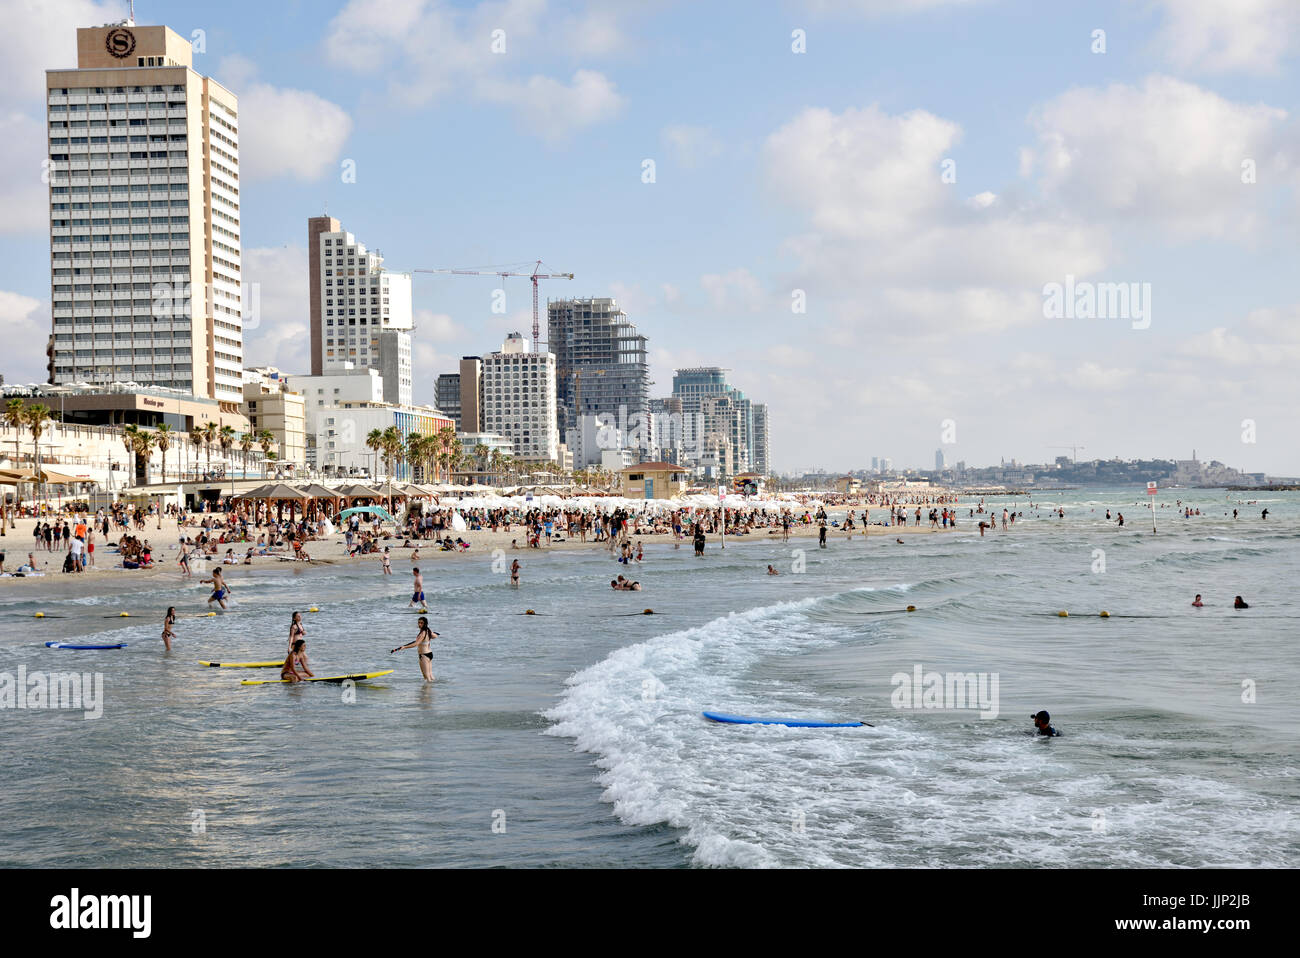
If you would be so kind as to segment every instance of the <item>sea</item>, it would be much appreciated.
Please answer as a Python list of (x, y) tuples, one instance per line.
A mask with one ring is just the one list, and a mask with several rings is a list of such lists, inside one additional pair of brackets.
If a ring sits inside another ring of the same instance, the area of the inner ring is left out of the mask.
[[(0, 585), (0, 702), (6, 675), (76, 672), (102, 678), (102, 710), (6, 707), (0, 714), (0, 865), (8, 867), (524, 867), (528, 868), (1295, 867), (1300, 865), (1300, 493), (1162, 490), (1153, 508), (1142, 490), (1082, 489), (985, 499), (1000, 528), (982, 537), (964, 499), (955, 532), (916, 536), (912, 527), (865, 539), (833, 527), (827, 544), (762, 534), (709, 541), (700, 559), (687, 543), (649, 542), (643, 562), (625, 568), (603, 550), (523, 551), (518, 589), (490, 554), (424, 563), (436, 682), (422, 683), (414, 650), (389, 652), (417, 634), (405, 559), (385, 578), (377, 564), (234, 567), (231, 610), (205, 617), (208, 588), (193, 580), (106, 576)], [(283, 652), (292, 611), (305, 611), (309, 657), (317, 676), (394, 669), (360, 684), (240, 685), (241, 678), (276, 679), (279, 671), (201, 667), (197, 661), (273, 660)], [(702, 711), (870, 724), (839, 728), (725, 724), (704, 719)], [(46, 648), (45, 641), (127, 642), (123, 650), (75, 651)], [(167, 606), (180, 614), (171, 653), (158, 638)], [(1034, 736), (1030, 714), (1048, 709), (1059, 737)], [(642, 592), (613, 592), (607, 582), (620, 572), (642, 582)], [(1018, 514), (1011, 529), (1000, 531), (1003, 507)], [(9, 566), (28, 544), (11, 539)]]

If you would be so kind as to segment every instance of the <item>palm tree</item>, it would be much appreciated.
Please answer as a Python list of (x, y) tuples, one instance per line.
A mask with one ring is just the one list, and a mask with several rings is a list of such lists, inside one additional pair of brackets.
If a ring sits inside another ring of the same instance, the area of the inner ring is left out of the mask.
[(189, 430), (188, 436), (190, 444), (196, 463), (196, 472), (197, 470), (198, 451), (204, 442), (204, 431), (202, 427), (196, 424)]
[(217, 423), (209, 422), (202, 427), (203, 441), (205, 448), (207, 464), (207, 471), (211, 474), (211, 451), (213, 443), (216, 441), (219, 427)]
[(133, 435), (134, 449), (136, 456), (136, 465), (137, 471), (143, 464), (146, 485), (148, 481), (148, 468), (155, 437), (150, 433), (143, 430), (137, 429)]
[(392, 478), (395, 467), (401, 462), (405, 446), (405, 441), (397, 425), (392, 425), (383, 430), (381, 435), (380, 446), (386, 465), (387, 480), (389, 489), (388, 502), (390, 515), (392, 511)]
[(254, 437), (251, 432), (244, 432), (240, 437), (239, 443), (243, 456), (243, 467), (244, 477), (247, 478), (248, 463), (248, 459), (251, 449), (255, 442)]
[(268, 474), (267, 465), (271, 457), (271, 450), (275, 442), (274, 435), (267, 429), (261, 429), (256, 435), (256, 439), (263, 452), (264, 458), (264, 477)]
[[(225, 425), (220, 428), (218, 435), (218, 441), (224, 457), (230, 462), (231, 452), (236, 440), (236, 433), (233, 426)], [(234, 473), (232, 462), (230, 471), (232, 478)]]
[(26, 424), (25, 404), (21, 398), (12, 398), (7, 401), (4, 416), (5, 425), (15, 431), (15, 467), (17, 467), (17, 458), (19, 454), (19, 446), (21, 435), (21, 430)]
[(161, 480), (164, 485), (167, 481), (165, 463), (166, 454), (172, 442), (172, 426), (164, 423), (156, 427), (154, 435), (154, 442), (161, 454), (161, 467), (162, 475)]
[(419, 470), (419, 476), (421, 480), (425, 479), (425, 472), (431, 451), (429, 437), (416, 433), (411, 433), (405, 439), (407, 460)]
[[(37, 403), (25, 408), (25, 423), (33, 440), (34, 452), (34, 462), (39, 464), (39, 440), (44, 431), (45, 424), (51, 420), (51, 411), (45, 404)], [(38, 472), (37, 481), (42, 484)]]
[[(382, 431), (375, 427), (368, 434), (365, 443), (366, 447), (372, 450), (377, 456), (382, 445), (383, 435)], [(376, 461), (376, 466), (373, 472), (377, 479), (378, 467)]]

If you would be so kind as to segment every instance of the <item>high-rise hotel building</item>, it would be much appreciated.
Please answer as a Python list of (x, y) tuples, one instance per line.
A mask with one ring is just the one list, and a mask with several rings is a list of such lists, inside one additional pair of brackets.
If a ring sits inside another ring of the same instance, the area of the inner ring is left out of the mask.
[(382, 372), (384, 401), (407, 406), (412, 403), (412, 274), (392, 272), (383, 267), (383, 257), (357, 241), (354, 235), (343, 230), (337, 218), (322, 216), (308, 219), (309, 298), (312, 376), (326, 375), (354, 368), (375, 368)]
[(172, 388), (219, 401), (223, 412), (236, 413), (243, 394), (243, 314), (241, 295), (240, 195), (237, 97), (217, 82), (193, 71), (191, 43), (165, 26), (137, 26), (131, 22), (77, 30), (77, 68), (47, 70), (47, 98), (53, 331), (48, 346), (50, 382), (63, 384), (127, 382)]

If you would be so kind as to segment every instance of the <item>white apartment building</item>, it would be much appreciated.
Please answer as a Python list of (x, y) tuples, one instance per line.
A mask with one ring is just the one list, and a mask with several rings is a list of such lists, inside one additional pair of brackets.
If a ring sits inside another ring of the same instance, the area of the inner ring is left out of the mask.
[(335, 218), (324, 216), (308, 219), (309, 278), (312, 372), (316, 376), (352, 367), (371, 367), (382, 370), (386, 391), (385, 400), (400, 406), (412, 403), (411, 333), (413, 326), (411, 274), (390, 272), (383, 267), (383, 257), (356, 240)]
[(306, 462), (309, 469), (322, 469), (325, 460), (317, 458), (317, 443), (322, 412), (343, 402), (381, 403), (385, 401), (384, 381), (378, 370), (373, 368), (357, 368), (349, 366), (324, 375), (290, 377), (291, 388), (302, 395), (304, 399), (306, 446)]
[(238, 98), (214, 80), (193, 71), (191, 43), (165, 26), (139, 26), (127, 22), (77, 30), (77, 68), (46, 71), (51, 265), (52, 334), (48, 346), (50, 380), (56, 384), (129, 382), (173, 389), (219, 401), (223, 412), (236, 414), (242, 397), (244, 303), (241, 282)]
[[(383, 457), (367, 446), (365, 442), (373, 430), (383, 431), (394, 425), (403, 437), (415, 434), (430, 436), (438, 435), (443, 429), (454, 428), (451, 419), (433, 407), (398, 405), (385, 402), (357, 401), (344, 401), (318, 411), (315, 429), (315, 448), (316, 468), (327, 476), (366, 474), (377, 477), (388, 477), (388, 467)], [(414, 464), (407, 462), (394, 462), (392, 474), (393, 480), (408, 481), (416, 478)], [(426, 481), (434, 480), (437, 465), (429, 464), (429, 474), (418, 477)]]
[(553, 353), (532, 351), (530, 342), (518, 333), (510, 333), (500, 350), (482, 359), (484, 431), (508, 437), (514, 444), (514, 458), (536, 461), (556, 461), (560, 455), (556, 410), (556, 359)]

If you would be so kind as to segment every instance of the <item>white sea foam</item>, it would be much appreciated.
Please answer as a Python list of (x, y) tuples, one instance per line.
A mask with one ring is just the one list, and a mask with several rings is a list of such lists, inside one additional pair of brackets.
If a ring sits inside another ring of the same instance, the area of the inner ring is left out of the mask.
[(835, 719), (856, 719), (852, 705), (764, 675), (763, 660), (853, 640), (848, 627), (811, 621), (806, 613), (824, 600), (811, 599), (755, 609), (620, 649), (570, 679), (560, 702), (545, 715), (556, 723), (548, 733), (573, 738), (578, 749), (594, 755), (605, 799), (620, 819), (633, 826), (666, 823), (680, 829), (697, 865), (731, 867), (934, 867), (958, 865), (1149, 866), (1216, 864), (1282, 865), (1295, 853), (1278, 849), (1275, 837), (1297, 828), (1297, 814), (1233, 784), (1167, 770), (1135, 789), (1127, 771), (1091, 766), (1114, 746), (1073, 728), (1071, 739), (1036, 740), (1005, 721), (935, 725), (924, 716), (877, 715), (875, 729), (803, 729), (713, 724), (700, 716), (701, 709)]

